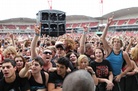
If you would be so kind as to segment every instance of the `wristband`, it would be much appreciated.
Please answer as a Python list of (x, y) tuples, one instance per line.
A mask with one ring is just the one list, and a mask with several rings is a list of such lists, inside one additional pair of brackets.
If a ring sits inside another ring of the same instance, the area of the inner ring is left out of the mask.
[(36, 34), (34, 35), (39, 36), (41, 35), (36, 33)]
[(87, 32), (83, 32), (83, 34), (87, 34)]
[(93, 70), (92, 75), (95, 75), (95, 72)]

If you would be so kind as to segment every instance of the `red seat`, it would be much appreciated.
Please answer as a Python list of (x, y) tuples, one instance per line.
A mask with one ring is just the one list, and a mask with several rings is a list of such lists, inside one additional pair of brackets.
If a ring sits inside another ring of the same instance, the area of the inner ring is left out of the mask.
[(4, 29), (16, 29), (16, 26), (14, 25), (2, 25), (6, 28)]
[(93, 27), (98, 25), (98, 22), (90, 22), (89, 27)]
[(0, 29), (3, 29), (3, 27), (4, 26), (0, 25)]
[(34, 25), (30, 25), (30, 29), (34, 29)]
[(130, 19), (128, 23), (129, 24), (135, 24), (136, 23), (136, 19)]
[(74, 28), (79, 27), (79, 23), (74, 23), (72, 26), (72, 28)]
[(119, 20), (117, 24), (117, 25), (121, 25), (125, 24), (125, 22), (129, 21), (127, 20)]
[(16, 26), (20, 28), (18, 29), (21, 29), (26, 30), (28, 26), (29, 28), (29, 25), (17, 25)]
[(88, 26), (90, 24), (88, 23), (82, 23), (81, 22), (80, 27)]
[(66, 24), (66, 28), (71, 27), (71, 24)]

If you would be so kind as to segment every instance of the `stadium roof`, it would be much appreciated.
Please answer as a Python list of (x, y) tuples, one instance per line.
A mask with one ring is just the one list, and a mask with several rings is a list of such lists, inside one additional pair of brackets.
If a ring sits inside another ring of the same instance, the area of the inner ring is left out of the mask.
[(22, 23), (35, 23), (36, 21), (36, 19), (26, 18), (10, 18), (12, 19), (1, 20), (0, 23), (19, 23), (17, 22)]
[(107, 19), (108, 18), (112, 16), (114, 16), (114, 18), (116, 18), (127, 15), (132, 15), (138, 13), (138, 7), (130, 7), (132, 8), (119, 9), (121, 10), (114, 11), (102, 16), (102, 17)]
[[(78, 21), (95, 21), (103, 19), (103, 20), (108, 18), (114, 15), (114, 19), (117, 18), (128, 15), (132, 15), (132, 16), (138, 13), (137, 10), (138, 12), (138, 7), (130, 7), (132, 8), (127, 8), (111, 12), (102, 16), (103, 17), (93, 17), (82, 15), (72, 15), (66, 16), (66, 20), (67, 22)], [(36, 23), (36, 19), (26, 18), (10, 18), (12, 19), (0, 20), (0, 23)]]
[(94, 18), (89, 16), (81, 15), (69, 15), (71, 16), (67, 16), (66, 19), (68, 21), (81, 20), (97, 20)]

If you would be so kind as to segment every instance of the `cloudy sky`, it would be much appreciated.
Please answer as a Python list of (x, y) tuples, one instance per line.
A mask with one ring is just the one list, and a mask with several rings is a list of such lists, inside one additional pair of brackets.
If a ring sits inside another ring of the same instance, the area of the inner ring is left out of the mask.
[[(52, 7), (52, 9), (59, 10), (66, 12), (66, 15), (83, 15), (95, 17), (101, 16), (103, 14), (106, 14), (110, 12), (125, 8), (134, 7), (138, 7), (138, 0), (103, 0), (103, 13), (102, 12), (102, 5), (100, 4), (100, 0), (52, 0)], [(0, 0), (0, 20), (2, 20), (12, 18), (26, 17), (29, 18), (36, 18), (36, 13), (41, 10), (45, 10), (49, 9), (49, 7), (48, 0), (4, 0)], [(51, 0), (49, 0), (50, 2)]]

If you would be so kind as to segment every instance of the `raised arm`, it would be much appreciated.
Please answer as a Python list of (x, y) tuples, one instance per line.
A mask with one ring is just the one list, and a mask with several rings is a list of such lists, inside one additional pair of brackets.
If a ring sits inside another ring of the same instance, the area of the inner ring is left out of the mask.
[(105, 51), (107, 51), (108, 55), (112, 50), (112, 48), (111, 47), (106, 40), (106, 37), (108, 29), (111, 24), (113, 20), (113, 17), (109, 18), (108, 17), (108, 22), (103, 31), (103, 33), (101, 37), (101, 38)]
[(130, 50), (134, 40), (135, 39), (131, 38), (129, 43), (125, 50), (126, 52), (130, 52), (128, 51)]
[(86, 49), (85, 48), (86, 36), (87, 30), (88, 32), (88, 27), (84, 27), (84, 30), (80, 40), (80, 47), (79, 51), (80, 49), (80, 54), (84, 54)]
[(39, 37), (40, 33), (40, 29), (41, 25), (37, 26), (35, 26), (35, 34), (33, 39), (31, 43), (31, 57), (32, 59), (37, 56), (36, 48), (37, 44), (37, 41)]
[(19, 75), (21, 78), (28, 77), (29, 77), (29, 71), (32, 64), (32, 62), (26, 62), (25, 67), (21, 69), (20, 73), (19, 71)]

